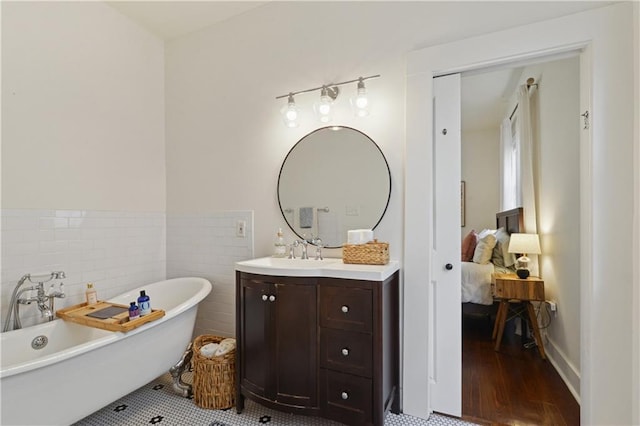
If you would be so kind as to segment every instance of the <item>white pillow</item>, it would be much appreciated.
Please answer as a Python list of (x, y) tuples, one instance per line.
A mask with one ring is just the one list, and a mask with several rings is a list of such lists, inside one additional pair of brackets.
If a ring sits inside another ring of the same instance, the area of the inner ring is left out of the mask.
[(493, 233), (488, 233), (483, 237), (479, 239), (474, 253), (473, 262), (480, 264), (488, 264), (491, 259), (494, 247), (495, 247), (497, 240)]
[(499, 228), (495, 235), (497, 239), (496, 248), (500, 249), (501, 251), (505, 267), (510, 267), (516, 263), (516, 259), (514, 254), (508, 252), (510, 237), (508, 233), (503, 228)]

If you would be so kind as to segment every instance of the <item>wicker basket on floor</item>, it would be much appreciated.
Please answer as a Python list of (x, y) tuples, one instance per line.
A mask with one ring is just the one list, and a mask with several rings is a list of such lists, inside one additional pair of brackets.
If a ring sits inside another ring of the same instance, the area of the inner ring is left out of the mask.
[(210, 358), (205, 357), (200, 354), (200, 349), (205, 345), (211, 343), (219, 343), (225, 338), (212, 335), (202, 335), (195, 339), (193, 345), (193, 398), (196, 405), (202, 408), (209, 409), (222, 409), (229, 408), (235, 405), (235, 384), (236, 380), (235, 375), (235, 349), (223, 355)]

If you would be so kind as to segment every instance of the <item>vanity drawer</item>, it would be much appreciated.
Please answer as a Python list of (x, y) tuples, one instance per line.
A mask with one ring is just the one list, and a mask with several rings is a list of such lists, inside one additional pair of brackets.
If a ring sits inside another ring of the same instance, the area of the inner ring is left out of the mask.
[(323, 405), (321, 408), (326, 417), (343, 423), (353, 425), (372, 424), (372, 403), (373, 395), (371, 379), (324, 369), (320, 369), (321, 381), (321, 400)]
[(333, 370), (359, 375), (367, 377), (372, 377), (372, 335), (367, 333), (363, 333), (325, 328), (320, 328), (320, 346), (321, 352), (320, 359), (321, 367), (329, 368)]
[(348, 287), (320, 286), (320, 322), (321, 326), (339, 329), (366, 332), (372, 332), (372, 293), (371, 289)]

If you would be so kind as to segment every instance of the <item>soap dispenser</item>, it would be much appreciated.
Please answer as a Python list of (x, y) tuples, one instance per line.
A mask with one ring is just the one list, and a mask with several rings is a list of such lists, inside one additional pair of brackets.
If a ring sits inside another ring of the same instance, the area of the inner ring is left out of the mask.
[(274, 243), (274, 252), (273, 257), (285, 257), (286, 255), (286, 244), (283, 237), (282, 229), (280, 228), (279, 228), (276, 239)]

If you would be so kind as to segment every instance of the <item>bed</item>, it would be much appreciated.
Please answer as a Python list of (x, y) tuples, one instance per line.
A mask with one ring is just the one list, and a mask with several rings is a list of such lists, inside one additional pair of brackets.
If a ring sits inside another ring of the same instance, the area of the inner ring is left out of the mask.
[[(463, 314), (486, 314), (491, 313), (492, 309), (488, 309), (482, 307), (493, 307), (494, 301), (491, 292), (491, 275), (496, 272), (501, 273), (515, 272), (515, 256), (507, 252), (509, 237), (512, 233), (519, 233), (524, 231), (523, 216), (523, 208), (517, 208), (496, 213), (496, 229), (484, 230), (477, 234), (472, 230), (463, 241), (462, 253), (463, 257), (461, 272), (461, 298), (463, 305)], [(469, 261), (470, 247), (471, 241), (475, 238), (476, 243), (473, 249), (473, 261)], [(495, 243), (491, 245), (492, 237), (487, 236), (491, 234)]]

